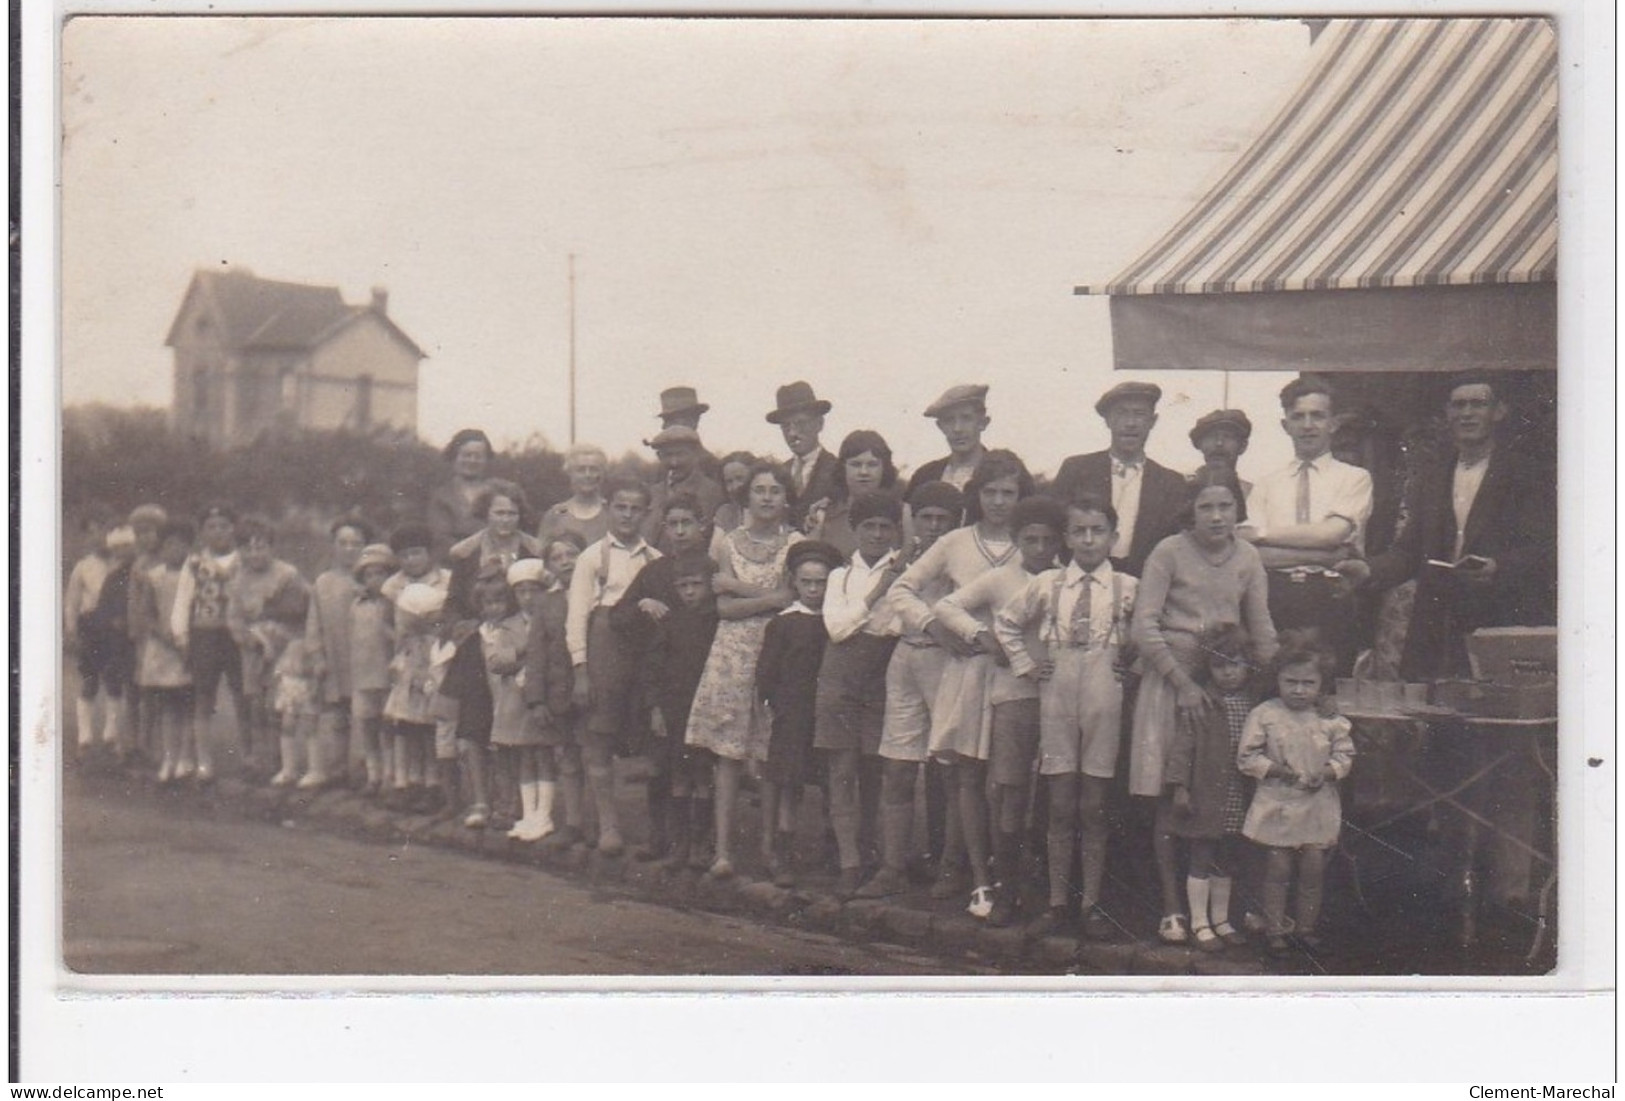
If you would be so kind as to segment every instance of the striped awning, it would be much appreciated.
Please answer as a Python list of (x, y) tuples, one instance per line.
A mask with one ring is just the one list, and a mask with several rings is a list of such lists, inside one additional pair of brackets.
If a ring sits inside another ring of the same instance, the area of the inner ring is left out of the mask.
[(1557, 250), (1557, 51), (1554, 29), (1545, 19), (1458, 19), (1334, 20), (1316, 42), (1312, 69), (1283, 110), (1220, 182), (1152, 248), (1108, 283), (1077, 287), (1077, 293), (1122, 296), (1535, 283), (1555, 281)]

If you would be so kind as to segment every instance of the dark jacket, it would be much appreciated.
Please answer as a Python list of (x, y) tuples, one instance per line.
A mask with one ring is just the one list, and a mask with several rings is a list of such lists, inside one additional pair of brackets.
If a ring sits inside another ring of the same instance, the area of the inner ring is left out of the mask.
[(1456, 454), (1422, 471), (1408, 496), (1405, 527), (1388, 551), (1371, 560), (1372, 585), (1381, 591), (1416, 577), (1415, 603), (1401, 661), (1401, 675), (1412, 680), (1467, 673), (1464, 636), (1479, 627), (1552, 625), (1556, 619), (1556, 478), (1501, 445), (1493, 451), (1484, 478), (1467, 519), (1462, 554), (1494, 559), (1498, 568), (1492, 583), (1481, 589), (1466, 582), (1454, 571), (1426, 564), (1429, 559), (1454, 562), (1457, 529), (1452, 498)]
[[(1114, 568), (1137, 577), (1141, 575), (1146, 559), (1160, 541), (1182, 530), (1182, 516), (1189, 497), (1189, 489), (1185, 477), (1146, 458), (1144, 464), (1138, 513), (1127, 556), (1111, 558)], [(1112, 500), (1111, 458), (1108, 451), (1068, 457), (1062, 464), (1049, 491), (1051, 496), (1064, 504), (1082, 493), (1090, 493), (1108, 502)]]
[(527, 706), (545, 705), (553, 722), (563, 722), (572, 710), (573, 669), (565, 636), (567, 594), (561, 589), (543, 594), (536, 612), (532, 615), (525, 659), (523, 698)]
[[(950, 462), (951, 456), (945, 457), (927, 462), (916, 469), (909, 478), (904, 495), (906, 501), (919, 486), (941, 480)], [(961, 527), (977, 523), (981, 518), (979, 500), (967, 495), (965, 502), (965, 513)]]
[[(835, 455), (824, 450), (815, 464), (805, 490), (790, 495), (789, 520), (792, 527), (801, 530), (809, 507), (823, 499), (834, 499), (839, 461)], [(791, 468), (791, 463), (785, 463), (787, 473)]]

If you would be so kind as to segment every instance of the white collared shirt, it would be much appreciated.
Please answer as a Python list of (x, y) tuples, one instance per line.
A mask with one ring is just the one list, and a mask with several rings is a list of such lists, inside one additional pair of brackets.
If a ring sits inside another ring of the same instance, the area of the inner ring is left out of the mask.
[(1474, 503), (1483, 483), (1489, 462), (1487, 454), (1482, 460), (1470, 465), (1459, 461), (1455, 464), (1452, 485), (1452, 501), (1456, 524), (1456, 533), (1453, 560), (1461, 559), (1464, 548), (1465, 527)]
[(823, 617), (831, 643), (840, 643), (860, 631), (882, 637), (897, 636), (901, 631), (901, 620), (889, 601), (883, 598), (870, 607), (865, 600), (888, 566), (897, 560), (898, 552), (894, 550), (887, 553), (871, 566), (864, 562), (861, 552), (854, 552), (848, 564), (837, 568), (830, 574), (823, 609)]
[(1307, 462), (1310, 474), (1310, 523), (1317, 523), (1334, 518), (1347, 520), (1354, 528), (1345, 542), (1363, 550), (1365, 531), (1372, 509), (1372, 482), (1367, 470), (1337, 460), (1329, 452), (1313, 459), (1301, 460), (1295, 458), (1284, 466), (1259, 478), (1247, 498), (1247, 525), (1257, 531), (1259, 541), (1269, 543), (1269, 530), (1297, 526), (1298, 471)]
[(622, 543), (611, 534), (587, 547), (578, 559), (571, 583), (567, 607), (566, 639), (573, 663), (579, 665), (587, 660), (588, 621), (592, 610), (601, 607), (614, 607), (643, 567), (661, 557), (661, 553), (639, 537), (630, 543)]
[(1140, 502), (1144, 474), (1145, 460), (1143, 456), (1135, 462), (1125, 463), (1108, 452), (1111, 468), (1112, 504), (1118, 516), (1115, 538), (1110, 552), (1112, 556), (1121, 558), (1127, 555), (1131, 545)]
[[(1108, 559), (1086, 574), (1076, 562), (1070, 563), (1064, 570), (1054, 613), (1056, 640), (1076, 645), (1086, 640), (1090, 647), (1101, 647), (1108, 643), (1113, 626), (1113, 568)], [(1072, 623), (1077, 604), (1085, 590), (1085, 576), (1093, 579), (1089, 587), (1089, 639), (1081, 640), (1072, 637)]]

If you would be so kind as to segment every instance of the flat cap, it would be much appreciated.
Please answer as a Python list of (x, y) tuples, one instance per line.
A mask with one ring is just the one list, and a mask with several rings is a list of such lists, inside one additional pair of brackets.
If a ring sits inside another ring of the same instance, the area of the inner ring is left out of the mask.
[(1161, 388), (1155, 384), (1135, 381), (1126, 381), (1116, 385), (1102, 395), (1095, 405), (1096, 412), (1104, 416), (1111, 407), (1121, 401), (1131, 399), (1147, 400), (1154, 406), (1160, 401), (1162, 394)]
[(981, 384), (962, 384), (951, 387), (925, 409), (924, 416), (931, 418), (939, 417), (954, 407), (967, 404), (985, 408), (988, 386)]
[(1198, 446), (1202, 436), (1211, 429), (1219, 427), (1227, 427), (1234, 431), (1243, 442), (1249, 441), (1252, 428), (1251, 422), (1245, 413), (1239, 410), (1219, 409), (1207, 413), (1198, 420), (1189, 433), (1192, 444)]
[(645, 441), (645, 445), (656, 450), (664, 447), (685, 444), (700, 446), (701, 438), (697, 430), (685, 425), (674, 425), (663, 429), (652, 438)]

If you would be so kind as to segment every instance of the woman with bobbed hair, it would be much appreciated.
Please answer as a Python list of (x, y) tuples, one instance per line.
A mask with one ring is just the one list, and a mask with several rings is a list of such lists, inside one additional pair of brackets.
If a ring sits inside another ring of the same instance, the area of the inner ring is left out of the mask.
[(479, 610), (474, 599), (475, 582), (482, 568), (493, 561), (505, 569), (521, 558), (541, 558), (542, 544), (522, 529), (530, 520), (529, 506), (523, 491), (517, 484), (493, 478), (472, 504), (471, 511), (485, 526), (452, 546), (447, 555), (452, 571), (448, 591), (448, 606), (459, 621), (479, 619)]
[(424, 516), (434, 540), (433, 551), (438, 555), (444, 554), (450, 546), (481, 530), (484, 522), (474, 513), (473, 505), (490, 483), (489, 467), (495, 451), (487, 434), (478, 428), (464, 428), (457, 432), (442, 451), (442, 457), (451, 469), (451, 476), (432, 490), (427, 502)]
[(544, 511), (536, 536), (545, 545), (564, 532), (575, 532), (590, 546), (608, 533), (609, 510), (602, 490), (608, 467), (607, 453), (600, 446), (588, 443), (572, 444), (562, 457), (562, 466), (571, 486), (571, 496)]
[(866, 428), (849, 433), (840, 446), (832, 496), (828, 500), (815, 503), (808, 510), (806, 525), (810, 537), (827, 542), (836, 547), (845, 558), (850, 558), (857, 546), (856, 534), (848, 516), (853, 498), (873, 493), (896, 497), (898, 472), (893, 460), (892, 450), (880, 433)]

